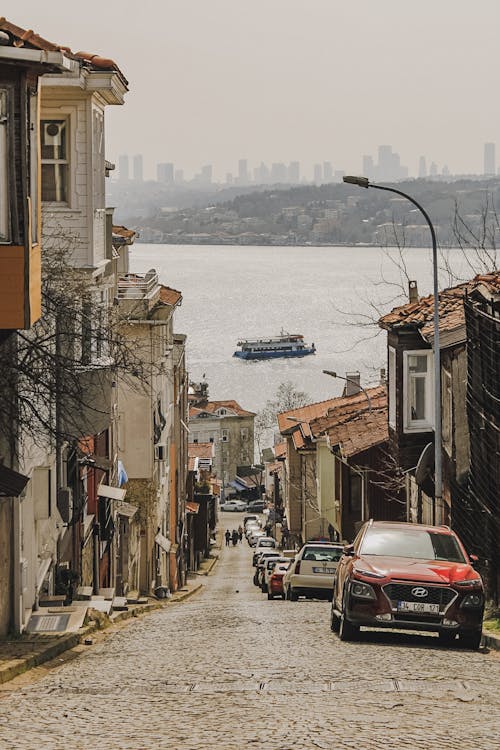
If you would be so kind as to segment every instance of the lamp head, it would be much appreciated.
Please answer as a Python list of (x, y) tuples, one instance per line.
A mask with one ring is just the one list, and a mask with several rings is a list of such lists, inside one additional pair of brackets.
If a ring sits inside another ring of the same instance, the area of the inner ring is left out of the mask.
[(369, 180), (367, 177), (359, 176), (351, 176), (347, 175), (342, 178), (344, 183), (356, 185), (360, 187), (367, 188), (370, 186)]
[(334, 371), (326, 370), (322, 370), (323, 374), (325, 374), (335, 378), (337, 378), (337, 373)]

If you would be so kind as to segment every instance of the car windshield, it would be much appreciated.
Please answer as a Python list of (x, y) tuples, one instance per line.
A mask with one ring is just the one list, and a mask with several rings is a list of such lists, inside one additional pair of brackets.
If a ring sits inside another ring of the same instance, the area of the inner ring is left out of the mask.
[(276, 545), (275, 544), (274, 540), (270, 540), (264, 539), (259, 542), (259, 547), (273, 547)]
[(364, 555), (387, 556), (431, 560), (437, 560), (464, 563), (465, 559), (456, 539), (452, 535), (421, 529), (370, 529), (366, 534), (362, 543), (360, 553)]
[(302, 558), (304, 560), (318, 561), (337, 562), (343, 554), (343, 548), (335, 548), (319, 546), (309, 547), (309, 546), (305, 548)]

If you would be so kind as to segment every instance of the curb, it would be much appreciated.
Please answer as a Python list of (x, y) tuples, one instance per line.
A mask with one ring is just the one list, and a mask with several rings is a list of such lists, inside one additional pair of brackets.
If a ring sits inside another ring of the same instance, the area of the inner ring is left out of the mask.
[(204, 585), (200, 582), (194, 584), (191, 589), (173, 595), (169, 600), (153, 601), (143, 605), (139, 605), (130, 610), (117, 612), (102, 624), (95, 622), (82, 627), (76, 632), (61, 636), (53, 643), (44, 649), (41, 644), (39, 652), (18, 660), (16, 664), (0, 669), (0, 685), (6, 683), (32, 669), (54, 659), (62, 653), (81, 645), (86, 637), (92, 633), (105, 631), (114, 625), (164, 608), (170, 603), (184, 601), (200, 590)]
[(483, 631), (483, 642), (489, 649), (500, 651), (500, 636), (494, 635), (486, 631)]

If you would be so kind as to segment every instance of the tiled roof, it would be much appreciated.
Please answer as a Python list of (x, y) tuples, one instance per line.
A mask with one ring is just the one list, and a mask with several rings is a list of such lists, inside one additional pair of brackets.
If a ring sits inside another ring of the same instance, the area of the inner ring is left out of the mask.
[(197, 407), (190, 407), (190, 416), (195, 416), (200, 413), (203, 412), (214, 414), (218, 409), (223, 408), (227, 409), (233, 412), (238, 416), (255, 416), (255, 413), (245, 410), (234, 400), (226, 400), (222, 401), (208, 401), (199, 403)]
[(385, 441), (388, 435), (387, 420), (387, 395), (384, 385), (365, 389), (371, 400), (371, 413), (364, 391), (348, 396), (343, 396), (310, 406), (308, 420), (305, 412), (307, 406), (295, 411), (302, 411), (301, 422), (286, 428), (291, 437), (295, 449), (314, 448), (313, 440), (327, 434), (331, 445), (341, 444), (342, 453), (347, 456), (353, 455)]
[(193, 458), (210, 459), (214, 457), (214, 443), (188, 443), (188, 456)]
[[(456, 331), (465, 325), (463, 300), (465, 295), (472, 292), (479, 286), (486, 287), (491, 293), (496, 294), (500, 293), (500, 272), (494, 272), (487, 274), (482, 274), (465, 283), (440, 291), (439, 296), (439, 331), (443, 333)], [(433, 316), (434, 312), (434, 296), (430, 295), (421, 299), (417, 302), (408, 303), (395, 308), (389, 313), (380, 318), (379, 324), (383, 329), (404, 328), (415, 328), (419, 329), (424, 339), (432, 338), (434, 330)]]
[[(283, 435), (293, 430), (299, 423), (303, 422), (307, 423), (316, 418), (327, 413), (329, 407), (335, 403), (338, 399), (330, 399), (325, 401), (319, 402), (279, 413), (277, 416), (279, 430)], [(291, 417), (294, 419), (287, 419)]]
[(135, 238), (137, 233), (133, 230), (131, 230), (121, 225), (113, 225), (112, 229), (112, 233), (113, 237), (117, 237), (124, 241), (124, 244), (132, 244)]
[(174, 307), (179, 304), (182, 299), (182, 293), (179, 291), (174, 289), (167, 286), (161, 285), (160, 292), (160, 299), (162, 303)]
[(286, 442), (280, 442), (274, 446), (274, 454), (277, 459), (286, 456)]
[(14, 47), (23, 47), (51, 52), (61, 52), (71, 59), (77, 60), (83, 65), (92, 69), (103, 70), (109, 70), (117, 72), (120, 76), (125, 84), (128, 83), (120, 69), (114, 61), (108, 58), (102, 57), (94, 53), (80, 52), (73, 53), (69, 47), (55, 44), (43, 38), (31, 30), (27, 30), (7, 21), (4, 17), (0, 17), (0, 30), (8, 34)]

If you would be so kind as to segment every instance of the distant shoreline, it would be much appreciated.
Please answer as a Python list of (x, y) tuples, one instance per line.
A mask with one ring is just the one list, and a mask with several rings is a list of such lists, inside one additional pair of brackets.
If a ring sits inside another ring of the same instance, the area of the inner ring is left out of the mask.
[[(379, 243), (348, 243), (344, 242), (326, 243), (269, 243), (263, 242), (259, 243), (255, 242), (249, 243), (230, 243), (218, 241), (210, 242), (203, 241), (193, 242), (188, 241), (178, 242), (164, 241), (160, 242), (154, 241), (144, 241), (136, 238), (134, 245), (158, 245), (183, 246), (230, 247), (236, 248), (253, 247), (267, 247), (271, 248), (275, 247), (284, 248), (302, 247), (307, 248), (330, 247), (334, 248), (338, 247), (359, 248), (396, 248), (396, 245), (382, 245)], [(432, 245), (414, 245), (406, 244), (402, 249), (431, 249)], [(440, 245), (439, 248), (443, 250), (455, 250), (462, 249), (458, 246), (445, 245)]]

